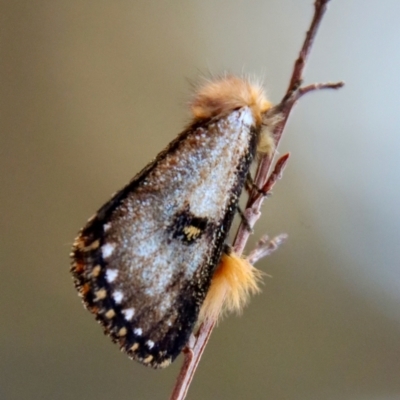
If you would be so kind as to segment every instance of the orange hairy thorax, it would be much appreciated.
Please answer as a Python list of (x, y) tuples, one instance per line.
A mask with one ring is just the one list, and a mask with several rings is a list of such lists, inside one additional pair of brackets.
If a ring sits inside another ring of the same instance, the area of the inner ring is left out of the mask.
[(234, 253), (228, 254), (224, 253), (218, 266), (213, 276), (210, 288), (200, 311), (199, 318), (200, 323), (207, 319), (216, 320), (222, 315), (227, 312), (240, 312), (247, 303), (251, 294), (256, 293), (260, 291), (259, 285), (263, 272), (253, 267), (246, 259), (242, 258)]
[(266, 112), (273, 105), (266, 99), (264, 91), (262, 87), (256, 84), (252, 84), (247, 80), (229, 74), (228, 76), (215, 80), (207, 82), (204, 86), (200, 87), (191, 103), (191, 110), (195, 118), (200, 120), (220, 116), (229, 112), (235, 109), (247, 106), (251, 108), (255, 120), (257, 124), (261, 124), (262, 120), (262, 114)]

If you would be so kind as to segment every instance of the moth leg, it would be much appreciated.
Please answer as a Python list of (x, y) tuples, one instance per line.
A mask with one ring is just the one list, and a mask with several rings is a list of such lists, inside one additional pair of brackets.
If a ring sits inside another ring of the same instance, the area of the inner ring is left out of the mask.
[[(248, 220), (239, 205), (237, 205), (237, 211), (242, 221), (246, 228), (249, 232), (253, 233), (253, 230), (248, 221)], [(229, 254), (228, 252), (227, 254)]]

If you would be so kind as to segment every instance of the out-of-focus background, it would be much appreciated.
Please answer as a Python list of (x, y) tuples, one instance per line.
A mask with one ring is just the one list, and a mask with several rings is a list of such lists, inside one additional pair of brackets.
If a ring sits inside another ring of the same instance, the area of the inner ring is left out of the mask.
[[(189, 121), (186, 103), (190, 95), (190, 85), (199, 75), (227, 71), (263, 76), (270, 99), (280, 101), (313, 11), (312, 0), (202, 1), (22, 1), (2, 2), (0, 16), (0, 162), (1, 166), (0, 393), (1, 400), (39, 399), (43, 400), (168, 399), (182, 360), (163, 371), (152, 371), (130, 360), (113, 345), (81, 305), (70, 280), (68, 256), (73, 239), (88, 217), (160, 151)], [(243, 316), (226, 318), (213, 333), (187, 399), (383, 400), (400, 399), (400, 176), (400, 1), (333, 0), (321, 26), (306, 73), (306, 83), (345, 80), (347, 86), (339, 91), (325, 91), (305, 97), (293, 112), (280, 151), (293, 153), (286, 172), (265, 205), (249, 250), (263, 233), (289, 233), (288, 242), (258, 266), (274, 278), (266, 278), (263, 293), (255, 297)]]

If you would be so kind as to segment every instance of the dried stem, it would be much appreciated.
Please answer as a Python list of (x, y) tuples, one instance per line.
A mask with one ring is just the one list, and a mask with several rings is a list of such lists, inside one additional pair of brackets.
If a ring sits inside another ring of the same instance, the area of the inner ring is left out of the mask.
[(246, 258), (251, 263), (249, 264), (254, 264), (264, 257), (268, 256), (278, 249), (279, 246), (284, 243), (288, 236), (287, 234), (281, 234), (270, 240), (268, 235), (264, 235), (258, 242), (256, 246), (249, 254)]
[(185, 399), (187, 393), (194, 374), (196, 370), (212, 331), (215, 325), (216, 321), (206, 320), (199, 329), (196, 336), (192, 335), (191, 339), (194, 343), (191, 348), (184, 351), (184, 361), (172, 394), (169, 400), (181, 400)]
[(251, 199), (253, 203), (249, 203), (248, 208), (250, 208), (254, 202), (258, 200), (263, 197), (263, 194), (267, 196), (269, 195), (273, 187), (277, 181), (281, 178), (290, 156), (289, 152), (278, 159), (272, 172), (269, 176), (265, 184), (261, 189), (261, 191), (255, 194)]
[[(281, 139), (283, 131), (291, 111), (297, 100), (305, 94), (319, 89), (336, 89), (343, 86), (343, 82), (317, 84), (301, 87), (304, 70), (314, 40), (329, 0), (316, 0), (314, 4), (314, 15), (298, 57), (295, 64), (287, 91), (281, 103), (272, 109), (272, 117), (280, 115), (273, 129), (273, 135), (277, 148)], [(170, 400), (184, 400), (203, 352), (213, 329), (216, 321), (209, 321), (202, 324), (196, 334), (188, 345), (184, 353), (184, 362), (178, 377)], [(257, 187), (268, 193), (279, 178), (287, 162), (289, 155), (285, 155), (278, 160), (272, 173), (269, 175), (274, 155), (263, 157), (259, 162), (254, 182)], [(251, 191), (246, 207), (245, 215), (251, 228), (260, 217), (260, 208), (265, 197), (256, 191)], [(261, 240), (255, 250), (250, 254), (249, 259), (254, 262), (275, 250), (286, 237), (282, 235), (268, 242), (265, 238)], [(251, 232), (243, 223), (239, 227), (233, 246), (236, 253), (241, 255)]]
[(337, 82), (333, 83), (331, 82), (323, 83), (317, 83), (302, 87), (298, 90), (298, 94), (297, 99), (298, 99), (305, 94), (309, 93), (310, 92), (325, 89), (338, 89), (344, 86), (344, 82), (340, 81), (341, 82)]

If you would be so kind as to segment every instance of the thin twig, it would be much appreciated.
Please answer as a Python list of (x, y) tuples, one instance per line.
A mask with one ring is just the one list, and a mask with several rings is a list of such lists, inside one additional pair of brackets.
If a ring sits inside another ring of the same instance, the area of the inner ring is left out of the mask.
[(247, 229), (249, 233), (252, 233), (252, 229), (259, 218), (260, 214), (259, 208), (253, 207), (254, 204), (259, 201), (263, 201), (264, 197), (269, 195), (273, 187), (276, 183), (281, 177), (283, 173), (284, 169), (287, 164), (290, 154), (288, 153), (278, 159), (273, 170), (269, 176), (265, 184), (262, 188), (255, 191), (250, 197), (251, 201), (248, 201), (247, 207), (243, 213), (242, 224)]
[(254, 195), (253, 199), (253, 203), (261, 197), (263, 197), (263, 193), (265, 195), (271, 194), (270, 193), (274, 185), (276, 184), (277, 180), (281, 179), (284, 170), (288, 162), (291, 153), (287, 153), (278, 159), (273, 170), (267, 180), (265, 184), (261, 189), (262, 190), (255, 195)]
[(263, 258), (268, 256), (278, 249), (279, 246), (283, 244), (286, 239), (288, 238), (288, 234), (281, 234), (270, 240), (268, 235), (264, 235), (258, 242), (256, 246), (249, 254), (246, 258), (250, 263), (250, 264), (254, 264)]
[[(328, 0), (316, 0), (314, 4), (314, 15), (298, 58), (295, 63), (289, 85), (286, 93), (282, 101), (278, 106), (274, 107), (274, 111), (278, 112), (280, 116), (277, 120), (273, 132), (276, 147), (278, 147), (285, 126), (291, 111), (297, 100), (303, 95), (312, 91), (327, 88), (340, 88), (344, 83), (330, 84), (318, 84), (301, 87), (304, 70), (315, 37), (322, 19), (327, 7)], [(194, 343), (184, 354), (185, 359), (177, 380), (172, 394), (169, 400), (183, 400), (187, 393), (190, 384), (203, 352), (213, 329), (216, 321), (205, 321), (200, 327), (194, 339)], [(262, 157), (258, 165), (256, 175), (254, 182), (257, 187), (264, 188), (268, 191), (268, 180), (271, 179), (270, 183), (274, 184), (279, 176), (274, 174), (268, 175), (274, 155)], [(248, 201), (245, 212), (246, 217), (251, 217), (250, 226), (253, 227), (260, 214), (260, 208), (265, 196), (260, 195), (255, 191), (251, 191)], [(249, 237), (250, 233), (249, 229), (241, 222), (233, 246), (236, 253), (241, 254)], [(282, 171), (287, 160), (287, 156), (280, 169)]]
[(344, 86), (344, 82), (340, 81), (341, 82), (337, 82), (317, 83), (313, 84), (303, 87), (301, 87), (298, 91), (298, 93), (297, 100), (305, 94), (309, 93), (310, 92), (325, 89), (338, 89)]
[(192, 335), (191, 339), (194, 343), (189, 348), (184, 350), (184, 361), (175, 386), (172, 393), (170, 400), (182, 400), (185, 398), (194, 374), (200, 361), (202, 355), (207, 344), (212, 331), (215, 325), (216, 321), (206, 320), (201, 326), (196, 336)]
[(294, 68), (290, 82), (287, 91), (287, 95), (301, 85), (299, 84), (302, 82), (305, 66), (320, 24), (325, 13), (327, 8), (327, 5), (330, 0), (315, 0), (314, 7), (314, 14), (310, 26), (308, 30), (302, 47), (300, 51), (299, 56), (295, 63)]

